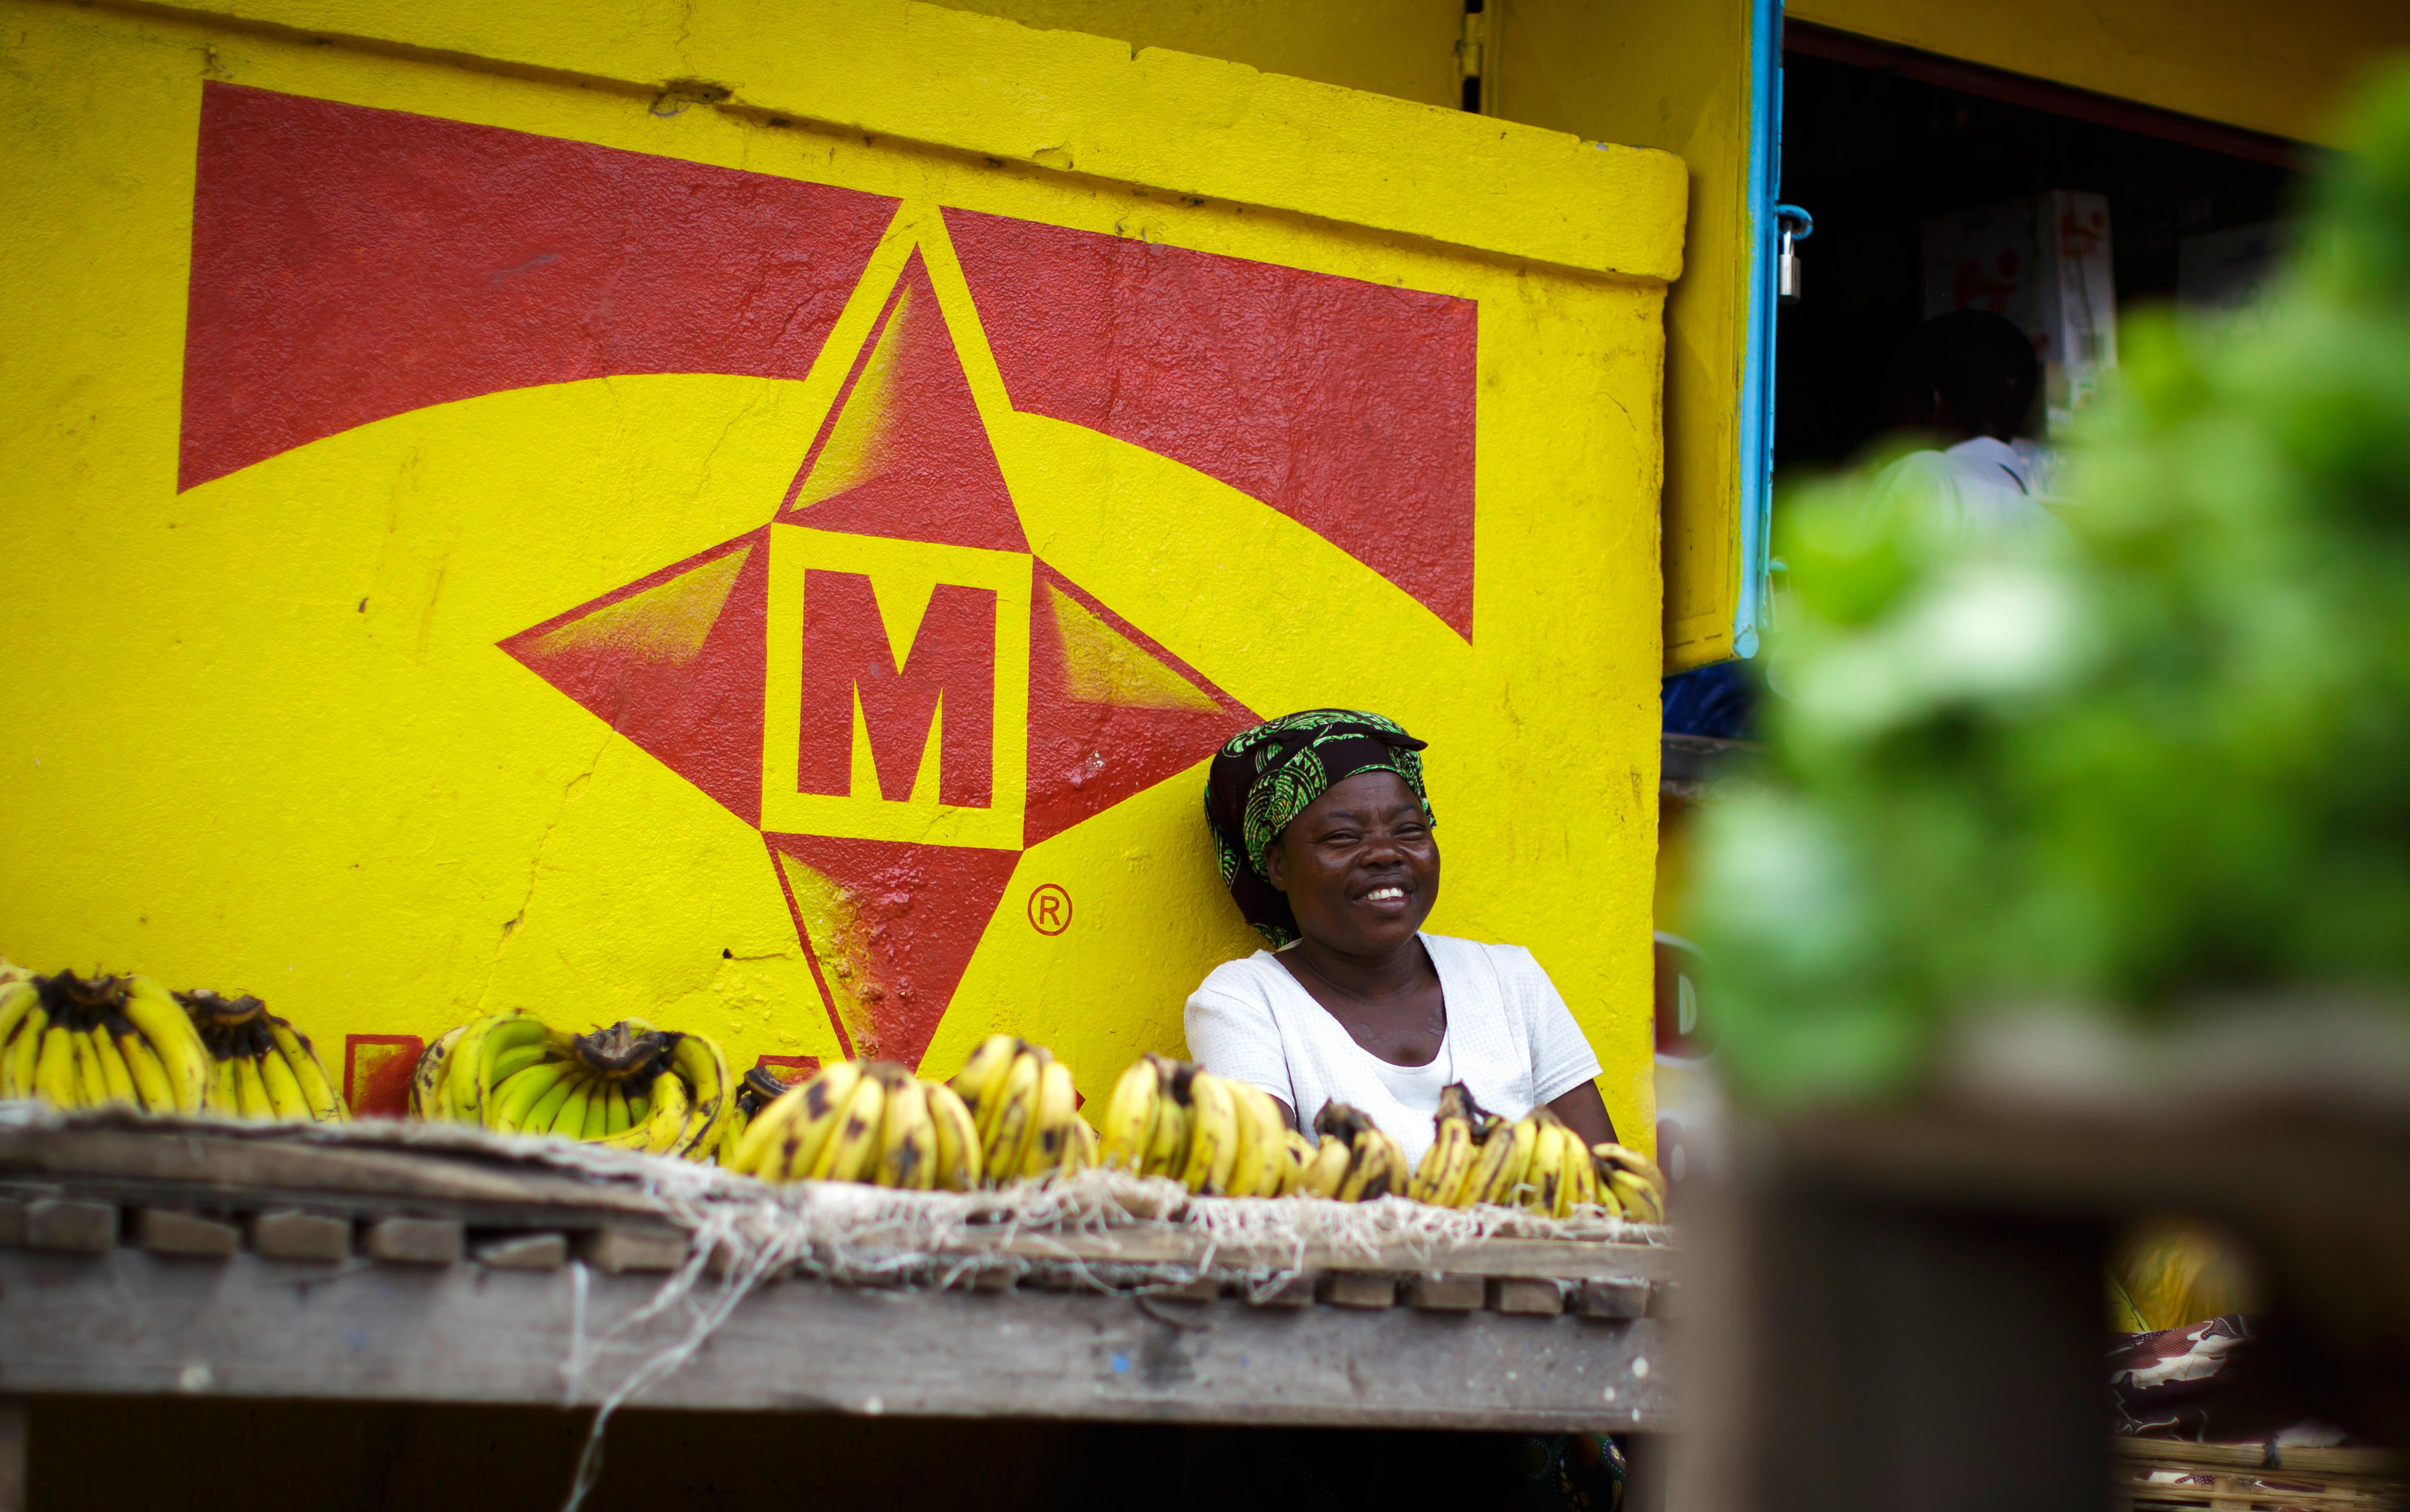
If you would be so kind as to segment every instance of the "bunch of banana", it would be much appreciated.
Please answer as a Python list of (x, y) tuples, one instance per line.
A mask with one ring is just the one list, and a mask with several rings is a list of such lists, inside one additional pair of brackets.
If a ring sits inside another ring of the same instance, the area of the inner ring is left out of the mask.
[(1077, 1112), (1079, 1098), (1070, 1069), (1044, 1048), (1001, 1033), (983, 1040), (948, 1084), (972, 1116), (978, 1131), (983, 1176), (988, 1185), (1000, 1186), (1016, 1180), (1071, 1172), (1098, 1164), (1097, 1134)]
[(1334, 1101), (1326, 1103), (1314, 1123), (1321, 1141), (1305, 1163), (1295, 1189), (1306, 1195), (1351, 1202), (1370, 1201), (1386, 1195), (1404, 1195), (1411, 1176), (1401, 1147), (1360, 1109)]
[(1662, 1223), (1665, 1216), (1666, 1183), (1661, 1170), (1648, 1156), (1618, 1143), (1603, 1142), (1590, 1146), (1600, 1205), (1639, 1223)]
[(417, 1117), (472, 1124), (502, 1133), (543, 1134), (701, 1161), (716, 1157), (733, 1111), (734, 1094), (720, 1047), (706, 1036), (661, 1030), (634, 1018), (580, 1036), (555, 1029), (531, 1014), (515, 1010), (482, 1017), (442, 1035), (426, 1048), (412, 1076), (411, 1109)]
[(1589, 1145), (1545, 1105), (1511, 1123), (1482, 1110), (1461, 1083), (1444, 1087), (1434, 1121), (1435, 1138), (1406, 1190), (1416, 1200), (1458, 1209), (1482, 1203), (1516, 1206), (1561, 1217), (1585, 1208), (1647, 1222), (1662, 1222), (1663, 1182), (1652, 1161), (1619, 1144)]
[(1274, 1098), (1254, 1085), (1215, 1077), (1193, 1065), (1149, 1053), (1127, 1068), (1117, 1082), (1105, 1115), (1100, 1152), (1102, 1163), (1141, 1174), (1167, 1176), (1180, 1181), (1191, 1191), (1209, 1195), (1278, 1197), (1295, 1190), (1315, 1146), (1288, 1128)]
[(65, 970), (50, 978), (17, 975), (0, 988), (0, 1098), (38, 1098), (64, 1109), (116, 1104), (147, 1112), (197, 1113), (208, 1105), (211, 1060), (191, 1018), (168, 991), (151, 979), (99, 976), (87, 980)]
[(764, 1066), (756, 1064), (737, 1083), (731, 1115), (722, 1131), (719, 1161), (724, 1167), (729, 1166), (733, 1154), (752, 1122), (763, 1109), (786, 1092), (792, 1084)]
[[(204, 1106), (211, 1111), (249, 1119), (342, 1122), (348, 1115), (309, 1041), (286, 1021), (268, 1012), (261, 999), (248, 995), (229, 997), (209, 989), (176, 994), (214, 1065)], [(135, 978), (131, 996), (144, 996), (146, 979)]]
[(830, 1066), (807, 1081), (783, 1089), (757, 1113), (721, 1163), (730, 1170), (775, 1183), (809, 1179), (858, 1182), (901, 1189), (966, 1191), (979, 1187), (985, 1167), (979, 1127), (965, 1101), (946, 1083), (919, 1080), (895, 1062), (856, 1060)]

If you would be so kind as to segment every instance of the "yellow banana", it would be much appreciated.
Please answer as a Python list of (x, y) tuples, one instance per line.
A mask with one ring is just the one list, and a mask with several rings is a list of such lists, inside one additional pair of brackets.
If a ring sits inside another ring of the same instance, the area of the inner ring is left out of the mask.
[(928, 1083), (926, 1094), (930, 1113), (937, 1134), (936, 1188), (943, 1190), (964, 1192), (978, 1189), (982, 1176), (982, 1156), (976, 1122), (958, 1094), (944, 1083)]
[(6, 1043), (40, 1000), (39, 991), (30, 979), (19, 979), (0, 988), (0, 1044)]
[(1654, 1224), (1663, 1222), (1662, 1201), (1655, 1188), (1640, 1177), (1619, 1167), (1607, 1173), (1606, 1182), (1629, 1217), (1637, 1222)]
[(289, 1064), (271, 1044), (255, 1061), (274, 1116), (280, 1119), (297, 1121), (313, 1121), (314, 1115)]
[[(650, 1095), (629, 1091), (627, 1082), (600, 1083), (593, 1101), (606, 1104), (615, 1091), (625, 1107), (625, 1127), (589, 1141), (603, 1147), (650, 1153), (663, 1153), (683, 1135), (690, 1106), (684, 1095), (684, 1084), (664, 1067), (653, 1073), (653, 1091)], [(586, 1075), (585, 1069), (566, 1061), (573, 1075)]]
[(1608, 1181), (1608, 1168), (1595, 1163), (1592, 1168), (1593, 1186), (1592, 1199), (1603, 1214), (1611, 1217), (1629, 1217), (1628, 1214)]
[(1302, 1195), (1326, 1199), (1334, 1199), (1348, 1172), (1352, 1151), (1348, 1141), (1335, 1136), (1323, 1136), (1314, 1154), (1300, 1173), (1295, 1189)]
[(1229, 1196), (1272, 1197), (1279, 1194), (1282, 1179), (1282, 1165), (1286, 1161), (1286, 1126), (1272, 1097), (1251, 1083), (1226, 1083), (1236, 1103), (1240, 1139), (1228, 1187)]
[(93, 1030), (88, 1027), (72, 1033), (70, 1040), (78, 1098), (80, 1107), (99, 1107), (109, 1099), (109, 1090), (99, 1061)]
[(1637, 1177), (1662, 1194), (1666, 1188), (1665, 1177), (1655, 1162), (1639, 1152), (1619, 1143), (1602, 1142), (1591, 1147), (1591, 1153), (1599, 1159), (1619, 1168)]
[(875, 1178), (876, 1185), (897, 1189), (932, 1190), (937, 1171), (937, 1130), (930, 1112), (925, 1083), (907, 1076), (887, 1088)]
[(114, 1031), (117, 1049), (125, 1064), (141, 1105), (145, 1111), (156, 1113), (171, 1113), (179, 1111), (173, 1084), (164, 1065), (143, 1036), (129, 1024), (122, 1030)]
[(605, 1112), (602, 1137), (605, 1138), (625, 1133), (630, 1126), (630, 1114), (624, 1083), (612, 1083), (608, 1088), (605, 1100)]
[(548, 1127), (548, 1132), (554, 1136), (576, 1140), (583, 1140), (593, 1097), (600, 1084), (580, 1071), (568, 1080), (570, 1090)]
[(1376, 1127), (1368, 1127), (1357, 1133), (1353, 1142), (1349, 1170), (1336, 1195), (1340, 1201), (1370, 1201), (1402, 1189), (1409, 1178), (1402, 1154), (1393, 1139)]
[(962, 1069), (949, 1083), (978, 1122), (983, 1150), (988, 1149), (1001, 1108), (1001, 1090), (1023, 1049), (1023, 1043), (1013, 1036), (999, 1033), (988, 1036), (978, 1044)]
[(45, 1029), (35, 1068), (34, 1083), (40, 1098), (62, 1110), (76, 1107), (80, 1093), (71, 1034), (60, 1025), (52, 1024)]
[(188, 1114), (202, 1111), (215, 1075), (214, 1062), (188, 1011), (161, 982), (138, 974), (126, 980), (126, 996), (120, 1010), (144, 1038), (164, 1067), (176, 1098), (175, 1112)]
[(1527, 1119), (1511, 1125), (1502, 1123), (1491, 1128), (1481, 1144), (1481, 1155), (1469, 1178), (1459, 1200), (1449, 1205), (1461, 1207), (1506, 1199), (1493, 1193), (1510, 1193), (1528, 1165), (1531, 1141), (1536, 1137), (1536, 1127)]
[(1279, 1185), (1275, 1195), (1286, 1196), (1300, 1192), (1302, 1180), (1318, 1149), (1314, 1141), (1294, 1129), (1284, 1127)]
[(1143, 1174), (1179, 1178), (1184, 1169), (1194, 1124), (1188, 1085), (1196, 1071), (1195, 1067), (1150, 1053), (1143, 1058), (1156, 1074), (1159, 1089), (1154, 1118), (1148, 1134), (1141, 1169)]
[(528, 1126), (530, 1116), (571, 1069), (569, 1062), (553, 1058), (525, 1069), (497, 1087), (489, 1105), (490, 1127), (499, 1132), (517, 1132)]
[(1448, 1205), (1448, 1200), (1477, 1156), (1477, 1129), (1488, 1116), (1481, 1110), (1464, 1083), (1457, 1082), (1443, 1087), (1434, 1119), (1434, 1140), (1409, 1185), (1408, 1195), (1416, 1200), (1435, 1205)]
[(276, 1116), (256, 1058), (247, 1054), (238, 1054), (231, 1059), (235, 1073), (235, 1083), (241, 1117), (254, 1120), (270, 1120)]
[(513, 1044), (490, 1055), (491, 1066), (487, 1086), (488, 1093), (520, 1070), (544, 1059), (551, 1053), (547, 1043), (540, 1040), (533, 1042)]
[(584, 1141), (600, 1141), (607, 1132), (608, 1111), (611, 1092), (616, 1083), (597, 1080), (588, 1100), (582, 1129), (574, 1136)]
[(518, 1016), (515, 1013), (482, 1014), (468, 1024), (464, 1034), (446, 1057), (439, 1106), (441, 1116), (457, 1122), (478, 1122), (478, 1078), (486, 1066), (486, 1044), (495, 1030)]
[(1555, 1210), (1562, 1182), (1567, 1140), (1564, 1129), (1552, 1118), (1545, 1118), (1534, 1112), (1539, 1124), (1524, 1185), (1520, 1205), (1545, 1214)]
[(1099, 1157), (1100, 1140), (1093, 1127), (1075, 1115), (1070, 1126), (1070, 1136), (1067, 1142), (1062, 1164), (1058, 1173), (1066, 1175), (1096, 1167)]
[(10, 1097), (31, 1099), (40, 1095), (36, 1079), (36, 1068), (48, 1025), (47, 1010), (38, 1004), (28, 1012), (8, 1044), (7, 1054)]
[(1471, 1121), (1461, 1118), (1442, 1119), (1432, 1146), (1410, 1185), (1409, 1194), (1416, 1200), (1436, 1205), (1445, 1205), (1447, 1198), (1458, 1190), (1462, 1185), (1477, 1156)]
[(564, 1063), (560, 1073), (549, 1085), (519, 1116), (509, 1131), (538, 1136), (550, 1133), (575, 1088), (579, 1076), (573, 1068)]
[(213, 1073), (205, 1104), (206, 1110), (214, 1115), (231, 1118), (241, 1116), (240, 1097), (233, 1056), (214, 1062)]
[(1017, 1055), (1009, 1071), (992, 1096), (997, 1112), (994, 1126), (984, 1128), (984, 1166), (993, 1183), (1003, 1184), (1022, 1175), (1034, 1139), (1038, 1088), (1049, 1054), (1031, 1046)]
[(412, 1116), (428, 1121), (444, 1117), (441, 1096), (447, 1076), (450, 1057), (467, 1033), (468, 1025), (452, 1027), (425, 1046), (414, 1069), (410, 1088), (409, 1110)]
[(1532, 1155), (1537, 1145), (1541, 1126), (1535, 1115), (1526, 1115), (1502, 1133), (1508, 1142), (1506, 1156), (1492, 1182), (1483, 1189), (1479, 1200), (1498, 1205), (1517, 1206), (1523, 1202), (1523, 1188), (1532, 1176)]
[(820, 1152), (809, 1174), (816, 1179), (838, 1181), (864, 1181), (876, 1169), (886, 1094), (883, 1079), (879, 1074), (864, 1074), (849, 1098), (831, 1135)]
[(773, 1150), (787, 1123), (801, 1106), (803, 1090), (810, 1082), (792, 1086), (762, 1105), (745, 1125), (743, 1131), (721, 1157), (722, 1168), (737, 1174), (762, 1176), (763, 1157)]
[(268, 1025), (276, 1047), (287, 1062), (313, 1119), (322, 1122), (345, 1121), (349, 1113), (320, 1063), (312, 1043), (287, 1022), (270, 1017)]
[(1153, 1065), (1143, 1057), (1132, 1062), (1116, 1082), (1104, 1119), (1101, 1150), (1104, 1164), (1135, 1170), (1140, 1170), (1162, 1087)]
[(1239, 1152), (1240, 1134), (1236, 1101), (1227, 1083), (1200, 1070), (1190, 1078), (1190, 1106), (1196, 1119), (1189, 1154), (1181, 1177), (1190, 1191), (1217, 1195), (1227, 1191)]
[(1040, 1176), (1052, 1173), (1064, 1165), (1073, 1125), (1082, 1123), (1077, 1114), (1077, 1095), (1072, 1071), (1063, 1062), (1050, 1058), (1040, 1070), (1033, 1133), (1021, 1172), (1026, 1176)]
[(785, 1095), (780, 1101), (794, 1100), (775, 1136), (777, 1142), (763, 1155), (754, 1173), (768, 1182), (798, 1181), (812, 1175), (844, 1119), (846, 1107), (863, 1078), (862, 1062), (849, 1061), (826, 1068), (811, 1081)]
[(502, 1077), (501, 1057), (507, 1054), (532, 1050), (540, 1056), (547, 1032), (541, 1020), (516, 1010), (486, 1022), (481, 1033), (474, 1028), (457, 1058), (449, 1083), (456, 1117), (464, 1122), (485, 1125), (492, 1089)]
[(1598, 1186), (1595, 1158), (1575, 1135), (1567, 1140), (1565, 1165), (1565, 1206), (1560, 1216), (1569, 1215), (1578, 1210), (1595, 1205)]
[(675, 1076), (682, 1083), (690, 1102), (680, 1137), (667, 1153), (690, 1159), (702, 1159), (718, 1147), (722, 1129), (733, 1111), (736, 1087), (730, 1076), (724, 1052), (717, 1040), (698, 1033), (678, 1034), (669, 1052), (664, 1074)]
[(115, 1037), (104, 1021), (85, 1032), (102, 1077), (108, 1099), (139, 1112), (142, 1104), (129, 1069), (118, 1048)]
[[(694, 1106), (686, 1082), (666, 1067), (656, 1074), (646, 1096), (647, 1109), (642, 1130), (645, 1137), (641, 1147), (648, 1153), (665, 1155), (673, 1152), (686, 1135)], [(639, 1131), (632, 1128), (632, 1136)]]

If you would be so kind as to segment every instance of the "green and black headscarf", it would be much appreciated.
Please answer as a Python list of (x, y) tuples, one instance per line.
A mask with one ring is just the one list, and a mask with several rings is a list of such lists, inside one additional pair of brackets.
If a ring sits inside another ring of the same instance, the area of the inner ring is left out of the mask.
[(1427, 746), (1389, 720), (1359, 711), (1326, 709), (1295, 713), (1258, 725), (1230, 739), (1212, 761), (1205, 797), (1206, 816), (1217, 848), (1221, 876), (1245, 919), (1276, 949), (1299, 938), (1288, 900), (1267, 880), (1263, 855), (1289, 823), (1333, 785), (1366, 771), (1394, 771), (1422, 802), (1426, 819), (1433, 822), (1418, 754)]

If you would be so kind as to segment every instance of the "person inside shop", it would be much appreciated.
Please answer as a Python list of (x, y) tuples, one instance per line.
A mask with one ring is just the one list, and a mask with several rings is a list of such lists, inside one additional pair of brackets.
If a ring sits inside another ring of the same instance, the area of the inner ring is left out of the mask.
[(1546, 971), (1529, 951), (1422, 932), (1438, 896), (1442, 865), (1421, 765), (1425, 743), (1377, 714), (1323, 708), (1269, 720), (1228, 740), (1211, 763), (1204, 805), (1223, 879), (1241, 913), (1271, 948), (1215, 967), (1187, 1000), (1183, 1016), (1190, 1055), (1214, 1075), (1256, 1085), (1280, 1102), (1292, 1126), (1307, 1130), (1327, 1101), (1361, 1109), (1417, 1164), (1433, 1139), (1433, 1117), (1443, 1087), (1461, 1081), (1484, 1110), (1514, 1120), (1545, 1103), (1589, 1144), (1616, 1139), (1596, 1083), (1601, 1064)]
[(1964, 309), (1927, 320), (1907, 351), (1903, 400), (1904, 416), (1923, 431), (1938, 433), (1948, 445), (1909, 452), (1877, 476), (1870, 497), (1874, 508), (1880, 509), (1926, 508), (1953, 533), (1986, 537), (2036, 529), (2063, 529), (2040, 498), (2032, 468), (2011, 444), (2032, 406), (2040, 371), (2028, 338), (2013, 323), (1991, 312)]

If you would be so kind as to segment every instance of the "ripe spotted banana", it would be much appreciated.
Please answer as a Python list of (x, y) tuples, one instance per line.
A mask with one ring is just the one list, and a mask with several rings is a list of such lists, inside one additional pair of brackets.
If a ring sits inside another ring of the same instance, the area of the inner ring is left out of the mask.
[(1063, 1167), (1070, 1147), (1075, 1124), (1084, 1127), (1077, 1113), (1077, 1095), (1072, 1072), (1067, 1066), (1050, 1057), (1040, 1070), (1032, 1136), (1020, 1172), (1024, 1176), (1037, 1177), (1052, 1174)]
[(1000, 1033), (988, 1036), (980, 1041), (959, 1072), (949, 1083), (976, 1119), (983, 1150), (991, 1150), (994, 1129), (1001, 1112), (1003, 1086), (1025, 1047), (1016, 1037)]
[(928, 1107), (937, 1134), (936, 1186), (940, 1190), (971, 1191), (980, 1186), (982, 1171), (982, 1157), (976, 1121), (959, 1096), (945, 1083), (927, 1083)]
[(1195, 1122), (1188, 1156), (1181, 1179), (1190, 1191), (1212, 1195), (1227, 1192), (1239, 1153), (1240, 1133), (1236, 1100), (1227, 1083), (1199, 1070), (1189, 1079), (1190, 1107)]
[(1017, 1054), (1009, 1069), (993, 1095), (996, 1114), (994, 1126), (984, 1128), (984, 1164), (992, 1182), (1001, 1185), (1021, 1176), (1037, 1132), (1038, 1097), (1049, 1054), (1032, 1045)]
[(1160, 1081), (1151, 1061), (1143, 1058), (1132, 1062), (1117, 1080), (1104, 1117), (1100, 1154), (1105, 1165), (1134, 1170), (1140, 1169), (1162, 1092)]

